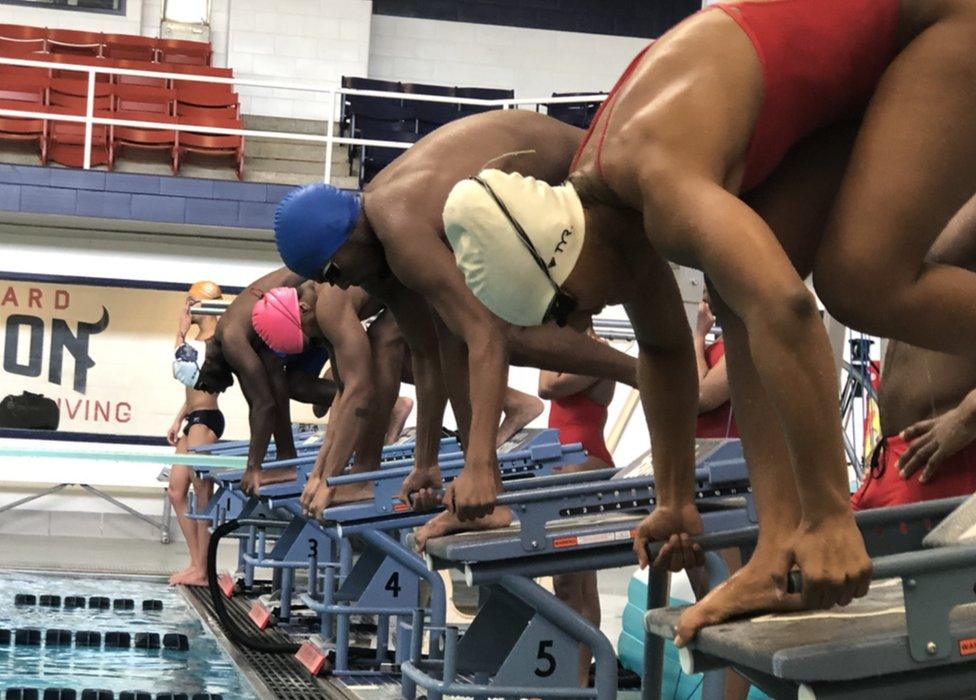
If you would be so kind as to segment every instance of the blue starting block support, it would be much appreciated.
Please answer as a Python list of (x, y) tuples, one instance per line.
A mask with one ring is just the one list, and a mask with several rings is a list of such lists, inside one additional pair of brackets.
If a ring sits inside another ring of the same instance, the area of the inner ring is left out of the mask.
[[(426, 580), (431, 590), (430, 618), (433, 624), (442, 626), (446, 612), (443, 583), (439, 575), (432, 572), (399, 534), (428, 521), (435, 513), (416, 513), (394, 498), (411, 466), (387, 468), (361, 475), (347, 475), (328, 480), (330, 485), (370, 480), (375, 484), (373, 500), (336, 506), (323, 512), (323, 529), (333, 528), (342, 540), (356, 535), (366, 541), (368, 549), (344, 580), (326, 575), (320, 594), (305, 593), (301, 598), (309, 608), (323, 616), (323, 640), (334, 639), (335, 662), (334, 671), (339, 674), (354, 671), (349, 664), (349, 630), (351, 616), (368, 614), (377, 616), (381, 637), (378, 649), (387, 650), (389, 623), (393, 619), (399, 637), (405, 641), (404, 633), (416, 607), (420, 580)], [(504, 476), (521, 484), (531, 482), (533, 477), (551, 473), (559, 467), (582, 462), (587, 458), (579, 444), (561, 445), (555, 430), (525, 430), (508, 443), (498, 455), (499, 465)], [(461, 471), (463, 460), (441, 462), (441, 476), (448, 481)], [(397, 661), (404, 661), (407, 644), (396, 644), (392, 657)], [(329, 621), (334, 621), (335, 633), (330, 635)], [(391, 655), (377, 652), (377, 660)], [(273, 505), (281, 506), (282, 502), (272, 500)], [(374, 663), (365, 672), (373, 672)]]
[[(434, 569), (460, 568), (468, 585), (489, 585), (492, 593), (463, 637), (456, 628), (428, 631), (446, 636), (443, 659), (424, 660), (416, 652), (401, 666), (404, 677), (403, 697), (414, 698), (418, 685), (430, 693), (480, 697), (616, 697), (616, 660), (612, 645), (602, 634), (552, 595), (533, 584), (531, 578), (633, 564), (632, 537), (637, 526), (654, 503), (654, 484), (648, 456), (623, 469), (537, 479), (536, 488), (508, 490), (497, 501), (510, 506), (520, 525), (496, 531), (461, 533), (426, 542), (427, 563)], [(738, 441), (709, 441), (698, 442), (696, 464), (697, 498), (707, 532), (737, 530), (756, 523), (748, 477)], [(559, 650), (577, 649), (583, 643), (593, 650), (597, 671), (595, 689), (582, 689), (577, 684), (578, 655)], [(659, 598), (666, 590), (666, 577), (649, 585), (649, 598)], [(654, 697), (655, 677), (645, 685), (645, 697)], [(652, 669), (657, 648), (646, 649)], [(414, 642), (414, 652), (423, 644)]]

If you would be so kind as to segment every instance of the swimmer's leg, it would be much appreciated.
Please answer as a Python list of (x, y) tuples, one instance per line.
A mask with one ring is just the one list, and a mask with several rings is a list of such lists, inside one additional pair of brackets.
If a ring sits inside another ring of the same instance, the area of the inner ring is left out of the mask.
[[(190, 520), (185, 518), (186, 507), (184, 503), (184, 517), (189, 526), (195, 530), (192, 545), (188, 539), (190, 549), (191, 565), (173, 582), (181, 585), (207, 586), (207, 551), (209, 546), (210, 534), (207, 522)], [(195, 424), (189, 428), (185, 441), (187, 450), (216, 442), (216, 435), (204, 424)], [(212, 491), (213, 482), (209, 479), (203, 480), (197, 479), (194, 471), (187, 468), (194, 487), (198, 512), (205, 508)]]
[(976, 90), (969, 89), (976, 81), (976, 54), (972, 50), (976, 27), (976, 4), (951, 0), (937, 3), (903, 2), (903, 23), (931, 24), (906, 46), (884, 74), (868, 108), (814, 272), (817, 292), (832, 315), (850, 327), (933, 350), (971, 356), (976, 343), (976, 274), (965, 269), (924, 262), (931, 245), (950, 219), (976, 191)]
[(496, 446), (500, 446), (507, 441), (545, 411), (545, 404), (536, 396), (527, 394), (509, 387), (506, 391), (503, 406), (503, 419), (498, 430)]

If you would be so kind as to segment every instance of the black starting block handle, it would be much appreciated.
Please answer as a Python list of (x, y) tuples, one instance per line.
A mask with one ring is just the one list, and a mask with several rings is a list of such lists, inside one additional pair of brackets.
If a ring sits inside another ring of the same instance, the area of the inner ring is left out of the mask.
[[(705, 551), (711, 551), (723, 549), (755, 545), (759, 532), (758, 527), (747, 527), (738, 529), (712, 533), (695, 537), (691, 540)], [(649, 558), (653, 561), (667, 542), (662, 541), (649, 543), (646, 548)]]
[[(889, 578), (908, 577), (934, 573), (966, 567), (976, 567), (976, 545), (966, 545), (922, 550), (880, 557), (873, 559), (874, 570), (873, 575), (874, 580)], [(788, 577), (787, 593), (801, 593), (803, 588), (803, 577), (800, 571), (791, 571)]]

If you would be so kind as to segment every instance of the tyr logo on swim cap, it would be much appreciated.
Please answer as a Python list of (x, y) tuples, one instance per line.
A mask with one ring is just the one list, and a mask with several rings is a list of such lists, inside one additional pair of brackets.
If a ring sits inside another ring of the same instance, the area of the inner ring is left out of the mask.
[(358, 196), (324, 183), (317, 183), (294, 190), (284, 197), (278, 206), (275, 215), (275, 239), (281, 259), (289, 269), (308, 279), (315, 279), (325, 264), (348, 237), (358, 218), (361, 206)]
[(585, 222), (583, 209), (575, 189), (568, 183), (555, 187), (534, 178), (492, 169), (481, 171), (478, 176), (456, 183), (446, 202), (443, 214), (446, 235), (454, 251), (456, 262), (472, 292), (490, 310), (504, 320), (516, 325), (529, 326), (541, 324), (557, 295), (557, 287), (565, 281), (577, 263), (585, 235)]

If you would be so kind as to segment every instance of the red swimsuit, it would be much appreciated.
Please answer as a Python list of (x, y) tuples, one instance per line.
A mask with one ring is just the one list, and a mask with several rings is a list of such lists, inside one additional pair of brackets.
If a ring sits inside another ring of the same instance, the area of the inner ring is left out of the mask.
[[(866, 105), (883, 73), (897, 53), (897, 33), (901, 0), (773, 0), (769, 2), (722, 3), (705, 9), (717, 8), (732, 18), (751, 40), (763, 69), (765, 98), (747, 151), (742, 193), (757, 186), (770, 175), (793, 145), (814, 131), (857, 115)], [(629, 65), (599, 110), (574, 159), (572, 169), (576, 169), (580, 156), (605, 111), (595, 156), (597, 169), (603, 175), (601, 153), (612, 111), (613, 98), (647, 52), (649, 45)]]
[(581, 443), (587, 454), (600, 459), (610, 466), (613, 466), (613, 460), (604, 440), (603, 430), (608, 414), (607, 407), (592, 400), (584, 394), (580, 393), (560, 399), (552, 399), (549, 418), (549, 427), (559, 429), (559, 439), (562, 444)]

